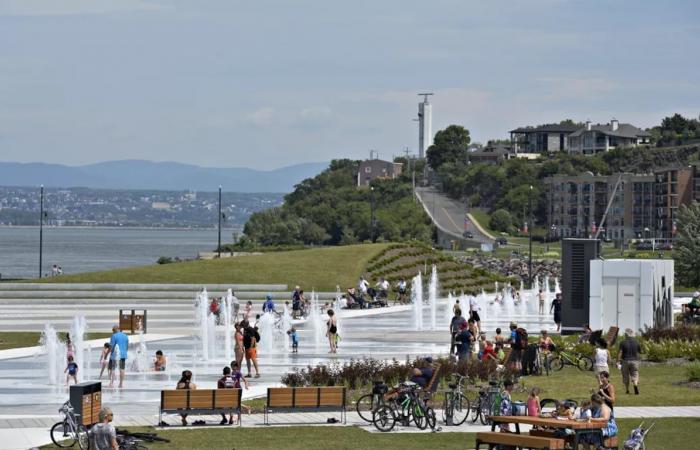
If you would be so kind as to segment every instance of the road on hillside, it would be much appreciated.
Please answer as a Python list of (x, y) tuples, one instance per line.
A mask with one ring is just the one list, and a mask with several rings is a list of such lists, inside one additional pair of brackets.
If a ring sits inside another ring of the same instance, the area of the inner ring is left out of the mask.
[(493, 243), (491, 239), (479, 232), (476, 226), (466, 217), (465, 210), (465, 204), (459, 201), (452, 199), (430, 187), (416, 187), (416, 194), (433, 221), (440, 228), (446, 232), (462, 238), (466, 226), (466, 230), (471, 232), (474, 237), (472, 240), (482, 243)]

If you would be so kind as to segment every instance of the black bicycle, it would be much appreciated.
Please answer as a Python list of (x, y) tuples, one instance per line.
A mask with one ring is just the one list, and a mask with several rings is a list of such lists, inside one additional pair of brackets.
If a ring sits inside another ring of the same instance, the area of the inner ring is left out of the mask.
[(389, 389), (386, 386), (383, 381), (375, 381), (372, 392), (364, 395), (359, 398), (356, 403), (356, 410), (361, 419), (373, 424), (374, 417), (373, 419), (374, 413), (378, 407), (385, 404), (384, 397)]
[(466, 379), (466, 377), (456, 373), (451, 375), (454, 382), (448, 384), (449, 390), (445, 392), (445, 397), (443, 405), (443, 409), (442, 418), (445, 424), (449, 426), (451, 425), (458, 426), (464, 423), (469, 416), (470, 410), (470, 401), (463, 393), (463, 384)]
[(436, 416), (434, 410), (427, 405), (420, 395), (421, 387), (413, 383), (408, 382), (401, 384), (397, 390), (384, 404), (377, 407), (373, 414), (373, 423), (378, 430), (384, 432), (388, 432), (392, 430), (398, 421), (405, 426), (409, 426), (412, 420), (419, 429), (424, 430), (429, 427), (434, 430), (436, 423)]

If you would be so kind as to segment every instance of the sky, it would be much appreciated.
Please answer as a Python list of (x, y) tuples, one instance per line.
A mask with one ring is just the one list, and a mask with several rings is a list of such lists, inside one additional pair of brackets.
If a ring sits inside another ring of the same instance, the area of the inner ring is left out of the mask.
[(674, 111), (696, 118), (700, 112), (700, 1), (527, 0), (509, 1), (317, 0), (171, 0), (0, 0), (0, 161), (39, 162), (79, 165), (108, 160), (137, 159), (190, 163), (202, 166), (269, 168), (344, 157), (364, 159), (375, 149), (383, 160), (408, 150), (417, 154), (417, 92), (433, 92), (433, 131), (458, 123), (470, 130), (473, 142), (506, 137), (511, 128), (570, 119), (606, 123), (612, 118), (649, 128)]

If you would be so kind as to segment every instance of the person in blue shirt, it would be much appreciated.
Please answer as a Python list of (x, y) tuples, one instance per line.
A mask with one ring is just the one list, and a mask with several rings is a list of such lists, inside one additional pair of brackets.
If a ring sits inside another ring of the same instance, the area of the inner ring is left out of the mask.
[(298, 334), (296, 328), (292, 327), (288, 332), (289, 336), (291, 337), (292, 343), (292, 352), (294, 353), (298, 353), (298, 349), (299, 339)]
[(268, 294), (267, 293), (266, 300), (263, 305), (263, 312), (273, 312), (275, 309), (275, 305), (270, 294)]
[(114, 374), (116, 369), (117, 361), (118, 359), (119, 369), (119, 388), (123, 388), (123, 384), (125, 375), (125, 363), (127, 358), (128, 346), (128, 336), (120, 330), (118, 325), (114, 325), (112, 329), (113, 334), (110, 340), (111, 351), (109, 363), (110, 377), (110, 382), (109, 387), (114, 387)]

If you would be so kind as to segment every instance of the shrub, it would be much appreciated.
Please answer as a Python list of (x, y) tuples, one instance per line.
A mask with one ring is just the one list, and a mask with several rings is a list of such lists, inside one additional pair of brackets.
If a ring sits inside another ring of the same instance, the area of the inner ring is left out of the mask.
[(161, 265), (173, 263), (173, 259), (169, 257), (163, 256), (162, 256), (158, 258), (156, 262)]
[(700, 325), (678, 324), (672, 328), (662, 328), (658, 327), (652, 328), (647, 328), (643, 331), (642, 336), (645, 339), (654, 342), (659, 342), (663, 340), (675, 340), (696, 341), (700, 341)]
[(683, 358), (693, 360), (700, 360), (700, 341), (662, 340), (654, 342), (644, 340), (641, 342), (642, 352), (649, 360), (653, 361), (662, 362), (674, 358)]
[(700, 381), (700, 363), (695, 363), (686, 367), (686, 376), (688, 381), (691, 382), (696, 382)]
[(496, 231), (504, 232), (508, 232), (512, 231), (513, 227), (513, 219), (511, 215), (507, 210), (503, 209), (499, 209), (494, 212), (491, 216), (489, 223), (490, 228)]

